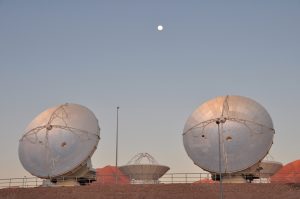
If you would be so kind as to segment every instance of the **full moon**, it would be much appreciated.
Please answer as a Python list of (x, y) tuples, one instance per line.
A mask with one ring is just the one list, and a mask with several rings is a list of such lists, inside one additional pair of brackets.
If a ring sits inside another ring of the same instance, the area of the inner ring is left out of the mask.
[(162, 31), (163, 30), (163, 26), (162, 25), (158, 25), (157, 28), (158, 31)]

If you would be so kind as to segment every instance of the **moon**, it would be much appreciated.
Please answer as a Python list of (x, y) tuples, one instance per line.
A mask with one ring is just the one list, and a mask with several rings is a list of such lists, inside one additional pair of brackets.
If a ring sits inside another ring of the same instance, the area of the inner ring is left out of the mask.
[(161, 31), (165, 28), (161, 25), (158, 25), (157, 28), (158, 31)]

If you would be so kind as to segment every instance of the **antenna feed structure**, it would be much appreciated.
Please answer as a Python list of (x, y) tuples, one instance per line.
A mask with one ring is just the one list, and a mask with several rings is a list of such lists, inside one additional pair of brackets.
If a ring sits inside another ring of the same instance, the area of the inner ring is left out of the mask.
[(52, 130), (53, 126), (50, 124), (48, 124), (45, 126), (48, 131)]
[(222, 123), (225, 123), (227, 119), (226, 118), (226, 117), (221, 116), (221, 117), (216, 119), (216, 124), (218, 124), (218, 125)]

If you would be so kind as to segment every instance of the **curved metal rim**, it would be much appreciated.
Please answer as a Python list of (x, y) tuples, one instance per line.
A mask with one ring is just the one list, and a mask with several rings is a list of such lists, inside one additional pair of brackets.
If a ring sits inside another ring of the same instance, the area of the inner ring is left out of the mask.
[(153, 167), (168, 168), (170, 169), (170, 167), (164, 165), (160, 165), (146, 164), (133, 164), (129, 165), (124, 165), (119, 167), (124, 167), (139, 166), (144, 166)]
[(261, 163), (271, 164), (282, 165), (284, 164), (278, 161), (270, 161), (262, 160)]

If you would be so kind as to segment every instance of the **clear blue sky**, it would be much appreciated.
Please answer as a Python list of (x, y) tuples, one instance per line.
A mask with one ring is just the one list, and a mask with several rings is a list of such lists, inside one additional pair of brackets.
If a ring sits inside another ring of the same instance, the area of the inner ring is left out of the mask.
[[(109, 164), (114, 165), (115, 158), (116, 107), (120, 105), (120, 151), (119, 165), (126, 164), (129, 159), (138, 152), (149, 152), (161, 163), (171, 167), (170, 172), (201, 172), (188, 157), (183, 147), (182, 136), (183, 127), (189, 115), (201, 104), (209, 99), (226, 94), (247, 96), (257, 101), (267, 109), (273, 120), (276, 132), (271, 153), (276, 160), (286, 163), (300, 158), (299, 132), (300, 94), (299, 90), (300, 80), (300, 1), (177, 1), (173, 0), (131, 1), (76, 1), (56, 0), (28, 1), (0, 0), (0, 89), (1, 93), (0, 108), (0, 155), (1, 161), (0, 178), (28, 176), (18, 159), (18, 141), (28, 123), (39, 113), (49, 107), (68, 102), (79, 103), (91, 109), (98, 118), (101, 128), (101, 139), (92, 160), (94, 167), (101, 167)], [(156, 28), (161, 23), (164, 27), (164, 31), (159, 32)]]

